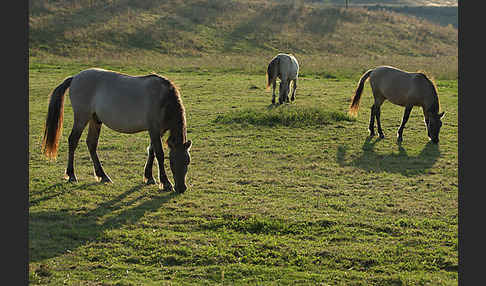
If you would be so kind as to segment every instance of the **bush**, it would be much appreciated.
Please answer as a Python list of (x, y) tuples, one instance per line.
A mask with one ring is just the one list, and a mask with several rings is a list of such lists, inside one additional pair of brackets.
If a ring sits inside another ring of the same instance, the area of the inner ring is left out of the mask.
[(292, 127), (297, 127), (321, 125), (325, 125), (339, 121), (355, 121), (355, 119), (342, 112), (325, 110), (317, 107), (300, 107), (283, 105), (275, 108), (270, 108), (266, 110), (244, 109), (236, 111), (231, 111), (225, 114), (219, 115), (215, 118), (214, 122), (223, 124), (246, 123), (251, 125), (268, 126), (275, 126), (280, 125)]

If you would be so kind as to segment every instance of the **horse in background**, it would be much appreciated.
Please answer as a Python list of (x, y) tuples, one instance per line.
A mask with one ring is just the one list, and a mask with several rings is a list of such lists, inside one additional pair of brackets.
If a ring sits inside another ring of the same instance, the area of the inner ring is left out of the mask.
[(298, 62), (296, 58), (290, 54), (280, 53), (272, 59), (268, 65), (266, 75), (267, 79), (267, 83), (266, 88), (268, 90), (271, 84), (273, 88), (272, 99), (272, 104), (275, 104), (275, 98), (276, 82), (277, 76), (280, 80), (279, 91), (279, 105), (286, 101), (288, 104), (289, 100), (290, 82), (293, 81), (292, 90), (292, 94), (290, 100), (293, 101), (295, 100), (295, 92), (297, 87), (297, 83), (299, 68)]
[(189, 150), (192, 142), (187, 140), (185, 111), (178, 88), (169, 80), (161, 76), (153, 74), (142, 76), (131, 76), (102, 69), (90, 68), (66, 79), (51, 93), (45, 126), (42, 148), (43, 153), (49, 158), (56, 158), (63, 121), (63, 111), (65, 92), (69, 87), (69, 94), (74, 115), (74, 123), (68, 139), (69, 146), (68, 153), (68, 159), (65, 177), (70, 182), (77, 182), (74, 170), (74, 154), (83, 131), (89, 123), (88, 133), (86, 141), (90, 155), (94, 165), (94, 174), (97, 181), (112, 183), (111, 179), (104, 172), (97, 154), (97, 146), (102, 124), (118, 132), (131, 134), (143, 131), (148, 131), (150, 138), (150, 144), (147, 149), (148, 155), (144, 171), (144, 181), (148, 184), (157, 184), (152, 174), (152, 166), (155, 158), (157, 158), (159, 170), (160, 188), (170, 192), (173, 188), (167, 177), (164, 167), (164, 155), (161, 138), (167, 130), (171, 133), (166, 141), (170, 149), (169, 155), (170, 165), (174, 178), (176, 191), (182, 193), (187, 189), (185, 180), (190, 160)]
[(364, 73), (360, 79), (349, 109), (350, 115), (356, 116), (358, 111), (361, 96), (365, 82), (369, 78), (370, 83), (374, 99), (374, 103), (371, 108), (371, 113), (369, 125), (370, 136), (374, 136), (374, 121), (376, 117), (379, 137), (384, 138), (380, 120), (381, 106), (386, 99), (394, 104), (405, 107), (402, 121), (397, 133), (397, 140), (399, 144), (403, 141), (402, 134), (412, 109), (415, 106), (421, 106), (423, 111), (425, 124), (428, 132), (428, 136), (434, 144), (439, 142), (439, 134), (442, 123), (444, 112), (439, 112), (439, 100), (436, 88), (434, 84), (424, 73), (418, 72), (414, 73), (406, 72), (396, 68), (388, 66), (379, 66)]

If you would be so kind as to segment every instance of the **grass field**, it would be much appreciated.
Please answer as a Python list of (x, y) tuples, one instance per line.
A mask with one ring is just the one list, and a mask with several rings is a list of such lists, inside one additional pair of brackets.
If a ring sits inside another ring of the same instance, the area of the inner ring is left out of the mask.
[[(185, 194), (166, 193), (142, 183), (145, 151), (149, 141), (147, 132), (127, 136), (102, 127), (98, 153), (105, 170), (114, 184), (95, 183), (84, 132), (76, 153), (75, 167), (79, 182), (74, 184), (65, 183), (62, 177), (66, 166), (67, 140), (74, 119), (69, 99), (65, 100), (64, 127), (57, 162), (49, 162), (41, 156), (40, 147), (49, 94), (64, 78), (92, 65), (78, 62), (49, 63), (31, 58), (29, 72), (29, 278), (31, 285), (274, 285), (458, 285), (458, 195), (457, 80), (436, 79), (442, 109), (446, 112), (438, 146), (428, 142), (421, 109), (414, 107), (400, 146), (396, 144), (396, 134), (404, 109), (387, 102), (382, 107), (382, 122), (386, 139), (366, 138), (371, 100), (369, 83), (365, 88), (357, 119), (347, 117), (346, 112), (360, 74), (343, 77), (338, 71), (329, 71), (333, 76), (302, 71), (295, 103), (271, 109), (271, 91), (265, 91), (265, 75), (252, 72), (187, 68), (182, 70), (161, 69), (155, 71), (173, 80), (180, 88), (187, 114), (188, 136), (193, 142), (188, 179), (189, 189)], [(133, 64), (112, 66), (98, 62), (98, 66), (134, 75), (146, 74), (154, 70)]]

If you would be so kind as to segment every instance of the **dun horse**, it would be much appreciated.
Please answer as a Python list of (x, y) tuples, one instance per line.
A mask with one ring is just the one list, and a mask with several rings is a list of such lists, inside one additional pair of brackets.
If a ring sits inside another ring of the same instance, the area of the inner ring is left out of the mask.
[(291, 97), (291, 101), (295, 101), (295, 93), (297, 86), (297, 82), (299, 67), (298, 63), (295, 57), (292, 55), (280, 53), (272, 59), (268, 66), (267, 71), (267, 84), (266, 88), (269, 89), (270, 85), (274, 86), (273, 87), (272, 100), (272, 104), (275, 104), (275, 98), (276, 82), (277, 76), (280, 80), (279, 91), (279, 104), (282, 104), (284, 102), (289, 102), (289, 98), (288, 96), (290, 89), (290, 82), (293, 81), (292, 93)]
[(371, 109), (371, 113), (369, 125), (370, 136), (374, 136), (374, 119), (376, 118), (378, 130), (380, 138), (384, 138), (380, 120), (380, 108), (384, 101), (388, 99), (392, 103), (405, 107), (402, 121), (397, 133), (397, 139), (400, 144), (403, 141), (402, 134), (409, 117), (411, 111), (414, 106), (418, 106), (422, 107), (429, 139), (430, 138), (434, 144), (439, 142), (439, 132), (442, 125), (441, 119), (444, 115), (444, 112), (439, 113), (439, 100), (436, 88), (432, 81), (423, 73), (411, 73), (387, 66), (381, 66), (369, 70), (363, 74), (360, 80), (354, 96), (353, 96), (349, 111), (350, 114), (356, 116), (359, 108), (360, 99), (365, 81), (369, 78), (374, 98), (374, 103)]
[(185, 180), (190, 160), (189, 150), (192, 142), (187, 140), (185, 110), (178, 89), (170, 80), (155, 74), (135, 77), (92, 67), (66, 79), (51, 93), (45, 127), (42, 148), (43, 153), (49, 158), (56, 158), (63, 121), (63, 109), (65, 93), (68, 88), (74, 116), (74, 123), (68, 139), (69, 146), (67, 168), (64, 177), (71, 182), (77, 182), (74, 170), (74, 154), (83, 131), (89, 123), (88, 133), (86, 141), (90, 155), (94, 165), (94, 174), (97, 180), (103, 182), (112, 182), (110, 178), (105, 174), (97, 154), (97, 148), (101, 127), (103, 123), (111, 129), (123, 133), (135, 133), (148, 130), (150, 138), (150, 144), (147, 149), (148, 155), (144, 170), (144, 181), (148, 184), (157, 184), (152, 174), (152, 168), (155, 156), (158, 163), (160, 187), (170, 192), (173, 188), (168, 179), (164, 167), (164, 155), (161, 138), (167, 130), (171, 133), (166, 141), (170, 149), (169, 155), (170, 167), (172, 171), (177, 192), (184, 192), (187, 188)]

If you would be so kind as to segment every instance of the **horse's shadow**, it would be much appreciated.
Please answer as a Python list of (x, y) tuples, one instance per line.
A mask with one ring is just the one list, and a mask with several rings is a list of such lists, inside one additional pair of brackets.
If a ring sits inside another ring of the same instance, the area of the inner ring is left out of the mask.
[[(95, 208), (86, 212), (80, 211), (72, 211), (62, 210), (33, 212), (29, 216), (29, 262), (35, 262), (69, 253), (70, 251), (94, 241), (98, 241), (105, 230), (119, 228), (125, 225), (135, 223), (148, 212), (154, 211), (158, 209), (165, 203), (169, 201), (179, 194), (175, 192), (168, 192), (152, 195), (150, 199), (132, 208), (128, 207), (145, 196), (143, 194), (129, 201), (124, 201), (128, 196), (137, 192), (145, 186), (145, 184), (139, 184), (110, 200), (102, 203)], [(118, 212), (101, 223), (99, 221), (114, 212)]]
[(426, 143), (420, 153), (415, 156), (409, 156), (401, 144), (398, 144), (398, 153), (393, 152), (385, 155), (377, 153), (374, 149), (375, 144), (376, 144), (382, 140), (378, 138), (372, 142), (372, 137), (367, 137), (362, 146), (363, 151), (360, 155), (349, 162), (345, 162), (346, 158), (347, 147), (343, 145), (339, 146), (337, 150), (336, 159), (340, 166), (355, 166), (370, 172), (370, 171), (379, 173), (382, 172), (399, 173), (405, 176), (416, 176), (424, 173), (434, 165), (440, 155), (439, 145), (435, 144), (430, 141)]

